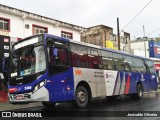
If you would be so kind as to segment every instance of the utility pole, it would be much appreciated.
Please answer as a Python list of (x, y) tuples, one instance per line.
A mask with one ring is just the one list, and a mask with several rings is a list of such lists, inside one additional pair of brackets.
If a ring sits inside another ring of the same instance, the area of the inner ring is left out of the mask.
[(120, 38), (119, 25), (119, 18), (117, 18), (117, 30), (118, 42), (118, 50), (120, 50)]
[(145, 37), (145, 28), (143, 24), (143, 28), (144, 40), (143, 38), (144, 42), (144, 46), (145, 56), (146, 58), (146, 50)]

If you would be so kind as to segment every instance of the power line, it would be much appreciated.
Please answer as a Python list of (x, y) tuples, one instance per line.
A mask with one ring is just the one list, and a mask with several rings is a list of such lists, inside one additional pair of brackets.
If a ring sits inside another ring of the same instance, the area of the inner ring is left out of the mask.
[(147, 6), (146, 4), (145, 6), (133, 19), (122, 29), (124, 29), (132, 23), (135, 18), (136, 20), (136, 16), (137, 18), (139, 14), (152, 2), (152, 0), (148, 3), (147, 2)]

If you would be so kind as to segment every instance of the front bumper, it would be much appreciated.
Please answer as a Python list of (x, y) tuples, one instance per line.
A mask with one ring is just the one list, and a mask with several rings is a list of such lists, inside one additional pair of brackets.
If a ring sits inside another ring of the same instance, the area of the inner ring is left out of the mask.
[(9, 97), (10, 103), (26, 103), (40, 101), (49, 101), (49, 93), (47, 89), (43, 86), (43, 87), (36, 91), (37, 92), (31, 93), (33, 92), (18, 94), (13, 94), (9, 93), (8, 95)]

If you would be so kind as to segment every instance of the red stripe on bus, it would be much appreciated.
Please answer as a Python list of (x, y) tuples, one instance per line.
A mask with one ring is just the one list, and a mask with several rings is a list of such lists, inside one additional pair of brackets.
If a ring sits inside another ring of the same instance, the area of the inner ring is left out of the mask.
[(130, 74), (128, 74), (128, 76), (125, 89), (125, 94), (128, 94), (129, 93), (130, 85)]

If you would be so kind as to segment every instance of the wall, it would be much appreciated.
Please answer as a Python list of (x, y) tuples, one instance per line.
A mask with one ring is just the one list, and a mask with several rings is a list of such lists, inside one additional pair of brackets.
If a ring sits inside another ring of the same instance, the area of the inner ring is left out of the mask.
[[(101, 46), (108, 48), (114, 49), (118, 50), (118, 38), (116, 34), (113, 34), (113, 28), (105, 26), (106, 25), (97, 25), (99, 26), (90, 27), (92, 28), (87, 28), (87, 30), (82, 33), (81, 38), (82, 41), (85, 42)], [(131, 52), (130, 39), (130, 34), (125, 32), (124, 33), (123, 37), (122, 35), (120, 41), (120, 45), (121, 51), (127, 52), (129, 53)], [(124, 40), (124, 37), (126, 39)], [(126, 41), (127, 42), (123, 42), (125, 41)]]
[(23, 28), (23, 22), (21, 18), (20, 17), (9, 14), (2, 12), (0, 12), (0, 17), (1, 17), (5, 18), (10, 19), (10, 32), (8, 34), (9, 36), (18, 37), (22, 37), (23, 35), (23, 31), (22, 26)]
[[(67, 28), (54, 25), (55, 24), (50, 24), (43, 21), (34, 20), (29, 18), (22, 18), (22, 16), (21, 16), (10, 14), (3, 12), (0, 11), (0, 17), (1, 17), (5, 18), (10, 19), (10, 32), (5, 32), (4, 34), (4, 31), (0, 31), (0, 35), (7, 35), (12, 37), (23, 38), (27, 37), (32, 35), (32, 24), (43, 26), (48, 28), (48, 33), (51, 34), (59, 36), (61, 36), (61, 31), (64, 31), (73, 33), (73, 39), (77, 41), (81, 41), (80, 38), (80, 31), (75, 30), (71, 28)], [(27, 29), (25, 28), (25, 24), (28, 24), (29, 25), (29, 29)]]
[(94, 44), (96, 45), (105, 47), (106, 46), (105, 42), (108, 40), (110, 40), (110, 36), (112, 32), (113, 34), (113, 32), (112, 28), (102, 25), (97, 25), (99, 26), (90, 27), (92, 28), (87, 28), (87, 30), (82, 33), (81, 36), (81, 40), (84, 42), (91, 43), (89, 44)]
[[(137, 42), (131, 42), (131, 48), (133, 52), (133, 54), (140, 56), (145, 57), (145, 52), (144, 45), (144, 41), (141, 41)], [(148, 41), (145, 41), (146, 51), (146, 57), (149, 58), (149, 50)]]

